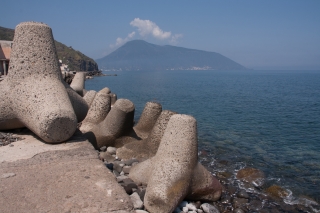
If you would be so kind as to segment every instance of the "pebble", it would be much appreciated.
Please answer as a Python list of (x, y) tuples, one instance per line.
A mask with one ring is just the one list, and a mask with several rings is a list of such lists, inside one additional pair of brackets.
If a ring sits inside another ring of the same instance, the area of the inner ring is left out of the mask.
[(113, 147), (108, 147), (107, 150), (108, 153), (112, 155), (115, 155), (116, 153), (117, 148)]
[(237, 193), (237, 197), (242, 198), (248, 199), (249, 197), (248, 193), (243, 189), (241, 190)]
[(17, 136), (16, 136), (12, 133), (8, 133), (0, 132), (0, 147), (3, 146), (9, 145), (11, 147), (14, 145), (11, 143), (22, 140), (25, 138), (21, 138)]
[(236, 208), (236, 210), (235, 208), (233, 212), (236, 213), (245, 213), (245, 211), (239, 208)]
[(201, 205), (201, 210), (202, 208), (203, 212), (208, 213), (220, 213), (220, 211), (214, 206), (208, 203), (204, 203)]
[(104, 146), (100, 148), (100, 151), (105, 152), (107, 148), (108, 147)]
[(141, 200), (139, 195), (135, 192), (136, 193), (131, 194), (130, 197), (131, 200), (135, 209), (139, 209), (143, 208), (143, 202)]

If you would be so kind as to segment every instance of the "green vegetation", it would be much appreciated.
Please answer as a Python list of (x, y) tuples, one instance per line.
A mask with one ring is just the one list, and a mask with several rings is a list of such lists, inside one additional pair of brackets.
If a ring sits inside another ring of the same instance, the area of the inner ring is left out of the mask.
[[(71, 47), (67, 47), (67, 46), (57, 41), (55, 41), (56, 50), (57, 50), (58, 57), (63, 63), (68, 65), (69, 70), (76, 71), (98, 71), (98, 66), (96, 62), (92, 59), (83, 54), (79, 51), (75, 50)], [(7, 40), (12, 41), (14, 36), (14, 31), (13, 29), (5, 28), (0, 26), (0, 40)]]

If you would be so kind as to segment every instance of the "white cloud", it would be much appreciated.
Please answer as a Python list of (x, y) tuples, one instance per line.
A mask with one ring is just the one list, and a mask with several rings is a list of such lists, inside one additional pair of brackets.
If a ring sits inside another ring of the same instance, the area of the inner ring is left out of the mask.
[(182, 38), (184, 36), (181, 34), (176, 34), (172, 36), (170, 42), (174, 44), (176, 44), (178, 39)]
[(171, 37), (171, 32), (165, 32), (158, 27), (155, 23), (149, 20), (142, 20), (139, 18), (135, 18), (134, 20), (130, 22), (130, 25), (138, 28), (138, 32), (139, 31), (141, 36), (146, 36), (150, 34), (156, 38), (162, 40), (167, 39)]
[(114, 48), (120, 46), (128, 41), (135, 36), (136, 32), (134, 31), (130, 33), (129, 33), (126, 38), (123, 38), (125, 39), (119, 37), (116, 39), (116, 43), (115, 44), (111, 44), (110, 47), (110, 48)]

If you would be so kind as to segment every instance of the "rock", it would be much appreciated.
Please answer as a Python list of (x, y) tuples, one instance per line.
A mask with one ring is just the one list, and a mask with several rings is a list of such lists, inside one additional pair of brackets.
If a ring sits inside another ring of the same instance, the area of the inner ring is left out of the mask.
[(107, 148), (108, 147), (104, 146), (100, 148), (100, 150), (101, 152), (105, 152)]
[(105, 160), (110, 163), (111, 162), (115, 161), (115, 157), (114, 157), (107, 152), (100, 152), (99, 155), (99, 157)]
[(116, 152), (117, 148), (109, 146), (107, 149), (107, 152), (112, 155), (116, 154)]
[(240, 208), (235, 208), (233, 212), (236, 213), (245, 213), (245, 211)]
[(116, 178), (118, 183), (122, 182), (126, 179), (128, 179), (128, 177), (123, 175), (118, 176)]
[(177, 114), (171, 111), (165, 110), (163, 111), (162, 111), (155, 124), (152, 130), (147, 139), (142, 140), (138, 140), (133, 138), (131, 138), (131, 142), (127, 143), (121, 148), (120, 147), (117, 151), (117, 156), (118, 156), (124, 159), (132, 159), (130, 158), (144, 159), (152, 157), (156, 154), (157, 151), (165, 130), (170, 119), (172, 115)]
[(273, 197), (276, 198), (284, 198), (288, 196), (289, 196), (289, 192), (285, 189), (284, 189), (281, 187), (277, 185), (273, 185), (269, 187), (266, 190), (267, 194), (268, 194)]
[(136, 162), (138, 163), (140, 162), (136, 159), (129, 159), (131, 160), (123, 161), (124, 164), (128, 166), (132, 166), (132, 164)]
[(201, 209), (206, 213), (220, 213), (220, 211), (214, 206), (208, 203), (204, 203), (201, 205)]
[(183, 212), (188, 213), (189, 209), (188, 211), (188, 207), (183, 207), (182, 210)]
[(240, 208), (246, 206), (247, 202), (248, 204), (248, 199), (242, 198), (234, 198), (232, 202), (233, 207), (236, 208)]
[(112, 171), (113, 173), (116, 177), (120, 176), (120, 173), (114, 170)]
[(128, 195), (129, 193), (129, 195), (133, 193), (133, 189), (137, 189), (138, 187), (134, 182), (128, 183), (123, 182), (125, 183), (121, 184), (125, 190)]
[(70, 85), (71, 88), (75, 91), (81, 96), (85, 95), (83, 93), (83, 92), (85, 85), (85, 79), (86, 73), (84, 72), (77, 72), (74, 77)]
[(194, 204), (190, 203), (185, 206), (189, 209), (187, 210), (196, 211), (197, 210), (196, 206)]
[(238, 179), (245, 182), (250, 183), (257, 187), (261, 187), (264, 183), (264, 180), (265, 176), (263, 172), (257, 169), (248, 167), (239, 170), (236, 176), (237, 178)]
[(135, 210), (135, 213), (149, 213), (147, 211), (141, 210)]
[(97, 92), (93, 90), (88, 90), (90, 91), (87, 91), (83, 98), (85, 100), (89, 107), (90, 108), (93, 101), (97, 93)]
[(190, 202), (198, 209), (200, 209), (201, 203), (202, 202), (199, 201), (195, 202)]
[(187, 199), (194, 200), (198, 200), (206, 202), (215, 201), (219, 200), (221, 196), (222, 190), (222, 186), (218, 180), (206, 169), (199, 163), (197, 163), (197, 165), (194, 170), (193, 173), (191, 182), (191, 186), (187, 196)]
[(186, 201), (182, 201), (178, 206), (181, 210), (182, 208), (187, 206), (188, 202)]
[(121, 173), (122, 172), (122, 168), (123, 166), (121, 165), (124, 165), (120, 163), (115, 161), (113, 164), (113, 169), (118, 172)]
[(82, 123), (80, 130), (82, 133), (88, 133), (87, 136), (93, 128), (104, 120), (109, 112), (111, 108), (111, 103), (109, 94), (110, 92), (109, 88), (106, 87), (98, 92), (95, 96), (90, 107), (86, 117), (85, 118)]
[(248, 193), (244, 190), (242, 189), (237, 193), (237, 197), (241, 198), (245, 198), (248, 199), (249, 197)]
[(124, 166), (122, 169), (122, 170), (125, 174), (129, 174), (131, 169), (131, 166)]
[[(47, 143), (57, 143), (68, 140), (74, 133), (77, 127), (77, 122), (81, 119), (76, 116), (77, 107), (86, 114), (88, 107), (84, 100), (78, 95), (80, 99), (75, 96), (71, 97), (64, 84), (59, 66), (51, 28), (46, 24), (34, 22), (22, 22), (15, 28), (14, 42), (11, 53), (9, 70), (7, 75), (0, 85), (0, 90), (2, 94), (0, 102), (0, 129), (12, 129), (26, 127), (32, 131)], [(74, 103), (82, 99), (85, 105), (73, 105), (71, 99), (75, 97)]]
[(149, 179), (144, 201), (146, 209), (152, 212), (172, 212), (181, 201), (187, 195), (191, 180), (193, 171), (197, 163), (197, 128), (196, 121), (192, 116), (177, 114), (171, 117), (163, 136), (158, 150), (154, 158), (154, 162), (152, 174)]
[(138, 194), (136, 192), (130, 195), (130, 197), (132, 202), (135, 209), (139, 209), (143, 208), (143, 203), (140, 198)]
[(114, 168), (112, 163), (109, 163), (105, 164), (108, 169), (112, 171), (115, 170), (112, 168)]
[(203, 210), (201, 209), (197, 209), (197, 212), (199, 213), (203, 213)]
[(134, 126), (134, 129), (137, 135), (141, 138), (146, 139), (151, 131), (158, 118), (162, 111), (162, 107), (161, 104), (154, 102), (147, 102), (142, 113), (138, 122), (136, 126)]
[(139, 195), (141, 200), (144, 201), (145, 193), (146, 193), (146, 189), (144, 188), (145, 189), (138, 188), (137, 192)]

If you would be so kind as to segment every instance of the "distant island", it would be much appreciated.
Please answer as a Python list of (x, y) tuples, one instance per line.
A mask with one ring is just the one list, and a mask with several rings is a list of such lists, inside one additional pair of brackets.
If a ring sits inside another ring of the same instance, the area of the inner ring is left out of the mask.
[(224, 56), (218, 53), (205, 51), (167, 45), (162, 46), (149, 43), (143, 40), (134, 40), (128, 42), (110, 54), (96, 61), (101, 69), (109, 71), (117, 71), (126, 70), (130, 71), (143, 70), (150, 70), (148, 71), (157, 70), (245, 70), (247, 68)]
[[(98, 71), (98, 64), (92, 59), (85, 55), (79, 51), (75, 50), (70, 46), (67, 46), (55, 40), (55, 45), (57, 52), (58, 57), (64, 64), (68, 65), (68, 69), (72, 71)], [(9, 28), (5, 28), (0, 26), (0, 40), (3, 40), (12, 41), (14, 36), (14, 30)]]

